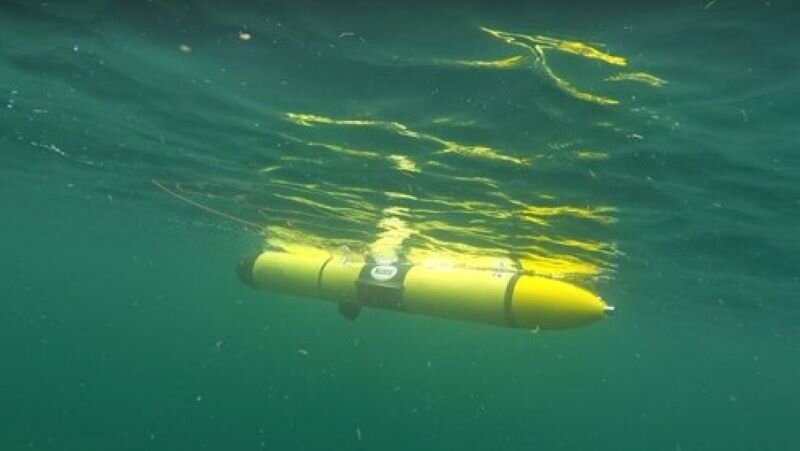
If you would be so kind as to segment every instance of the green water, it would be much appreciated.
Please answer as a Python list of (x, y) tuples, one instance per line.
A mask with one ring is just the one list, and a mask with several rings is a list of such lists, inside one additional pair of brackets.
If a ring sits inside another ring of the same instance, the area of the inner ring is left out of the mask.
[[(790, 1), (677, 1), (661, 8), (621, 2), (546, 5), (536, 2), (372, 4), (239, 2), (223, 7), (206, 2), (1, 2), (0, 7), (0, 239), (3, 251), (0, 331), (0, 449), (93, 450), (273, 449), (634, 450), (785, 450), (797, 447), (794, 429), (800, 409), (800, 327), (798, 323), (800, 196), (797, 125), (800, 91), (796, 8)], [(264, 238), (253, 228), (198, 209), (155, 187), (153, 179), (187, 198), (267, 228), (268, 235), (358, 249), (400, 223), (409, 248), (509, 256), (534, 262), (534, 269), (588, 287), (619, 309), (615, 316), (581, 329), (540, 333), (368, 309), (354, 323), (341, 318), (332, 304), (255, 292), (239, 282), (233, 269), (241, 257), (262, 246)], [(571, 53), (540, 37), (581, 43), (609, 58)], [(646, 73), (666, 84), (609, 79), (620, 73)], [(480, 27), (517, 35), (517, 45), (500, 39)], [(485, 64), (520, 57), (513, 65)]]

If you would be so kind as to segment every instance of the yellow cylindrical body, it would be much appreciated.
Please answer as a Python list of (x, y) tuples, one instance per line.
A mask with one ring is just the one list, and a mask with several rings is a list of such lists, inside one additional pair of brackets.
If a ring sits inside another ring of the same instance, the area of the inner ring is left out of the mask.
[(442, 317), (495, 324), (505, 324), (504, 301), (505, 292), (513, 273), (493, 273), (489, 271), (471, 270), (443, 269), (415, 266), (409, 270), (404, 283), (404, 305), (406, 310), (410, 312), (433, 315)]
[(257, 288), (275, 292), (310, 297), (319, 297), (318, 280), (322, 267), (330, 257), (324, 254), (299, 254), (271, 251), (260, 253), (253, 263), (252, 270), (252, 277), (253, 285)]
[(355, 281), (359, 278), (359, 274), (364, 265), (364, 261), (360, 259), (354, 260), (344, 257), (333, 257), (328, 263), (322, 273), (320, 289), (320, 294), (323, 298), (339, 302), (357, 303), (357, 287)]
[(300, 254), (277, 251), (266, 251), (242, 263), (239, 269), (240, 275), (245, 282), (257, 288), (275, 292), (329, 300), (341, 303), (363, 305), (454, 319), (529, 329), (561, 329), (583, 325), (602, 318), (609, 308), (595, 293), (566, 282), (514, 272), (458, 268), (445, 268), (420, 265), (390, 266), (367, 263), (360, 259), (313, 252)]

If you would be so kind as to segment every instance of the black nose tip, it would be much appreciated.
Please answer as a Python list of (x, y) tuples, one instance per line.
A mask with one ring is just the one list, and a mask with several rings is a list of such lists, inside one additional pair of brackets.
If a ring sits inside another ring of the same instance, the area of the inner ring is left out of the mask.
[(253, 268), (256, 261), (260, 253), (253, 253), (243, 258), (237, 265), (236, 268), (236, 272), (240, 280), (247, 285), (251, 287), (255, 287), (253, 279)]

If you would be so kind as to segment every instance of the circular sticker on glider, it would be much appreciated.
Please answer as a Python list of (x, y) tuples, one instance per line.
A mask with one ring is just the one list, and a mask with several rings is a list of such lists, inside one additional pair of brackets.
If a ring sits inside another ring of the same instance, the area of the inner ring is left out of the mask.
[(397, 274), (398, 268), (394, 266), (383, 265), (379, 265), (374, 267), (370, 272), (371, 277), (376, 280), (381, 281), (386, 281), (390, 280)]

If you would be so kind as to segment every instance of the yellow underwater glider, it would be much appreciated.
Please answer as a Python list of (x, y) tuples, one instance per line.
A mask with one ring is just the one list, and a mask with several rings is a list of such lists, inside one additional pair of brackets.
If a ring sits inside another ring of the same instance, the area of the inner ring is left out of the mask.
[(296, 252), (276, 248), (266, 250), (243, 259), (236, 269), (240, 279), (249, 286), (275, 293), (322, 299), (338, 303), (340, 313), (348, 319), (356, 319), (363, 306), (532, 330), (563, 329), (589, 324), (613, 312), (614, 308), (590, 291), (563, 281), (536, 276), (504, 265), (494, 269), (481, 269), (437, 262), (410, 263), (401, 258), (364, 258), (347, 254), (339, 255), (319, 250)]

